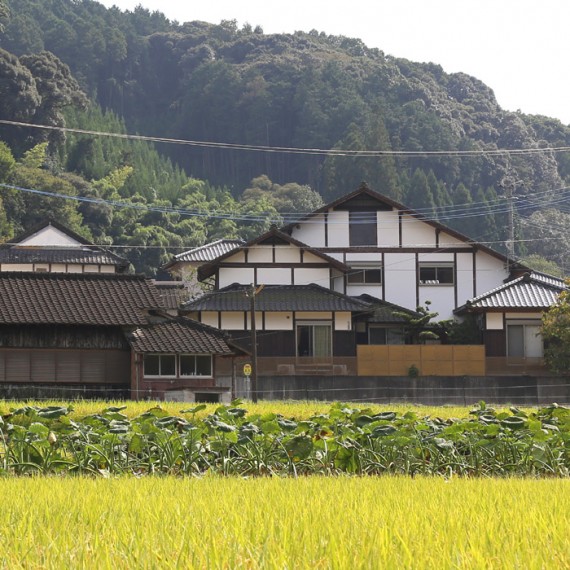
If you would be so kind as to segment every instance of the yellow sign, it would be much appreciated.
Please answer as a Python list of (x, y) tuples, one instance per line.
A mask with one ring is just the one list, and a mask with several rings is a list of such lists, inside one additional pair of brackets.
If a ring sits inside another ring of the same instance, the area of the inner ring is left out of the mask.
[(252, 368), (251, 364), (247, 363), (248, 364), (244, 364), (243, 368), (243, 372), (245, 376), (250, 376), (252, 372)]

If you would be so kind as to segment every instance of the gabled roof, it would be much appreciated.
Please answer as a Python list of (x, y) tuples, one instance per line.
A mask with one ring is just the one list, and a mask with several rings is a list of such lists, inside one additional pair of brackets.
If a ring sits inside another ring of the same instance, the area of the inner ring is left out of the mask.
[(173, 266), (179, 262), (184, 262), (203, 263), (210, 262), (227, 253), (234, 250), (245, 243), (243, 240), (235, 239), (222, 239), (206, 244), (176, 255), (167, 263), (162, 268), (167, 269)]
[(143, 276), (118, 274), (66, 273), (0, 272), (0, 324), (21, 324), (40, 325), (75, 324), (101, 326), (119, 326), (140, 325), (146, 323), (146, 314), (149, 309), (162, 308), (160, 296), (152, 282)]
[[(261, 291), (256, 295), (256, 311), (305, 311), (309, 312), (324, 311), (340, 311), (357, 312), (370, 310), (370, 303), (357, 298), (350, 297), (315, 284), (307, 285), (265, 285)], [(251, 290), (251, 286), (234, 284), (217, 291), (210, 293), (183, 305), (183, 311), (250, 311), (250, 298), (245, 294)]]
[[(0, 263), (15, 264), (52, 263), (85, 264), (115, 265), (120, 272), (126, 270), (130, 264), (127, 260), (111, 252), (100, 246), (94, 244), (54, 220), (46, 220), (14, 238), (8, 243), (0, 244)], [(19, 245), (35, 234), (50, 226), (71, 238), (77, 245), (65, 245), (61, 246), (49, 245)]]
[(188, 298), (185, 294), (185, 287), (183, 283), (179, 281), (158, 281), (154, 280), (154, 285), (158, 291), (165, 309), (177, 309), (182, 301), (186, 298)]
[(253, 239), (244, 244), (239, 247), (225, 253), (210, 263), (206, 264), (199, 268), (198, 273), (199, 280), (203, 280), (212, 275), (215, 271), (217, 266), (224, 260), (240, 251), (246, 250), (254, 246), (273, 241), (295, 246), (320, 258), (333, 267), (343, 272), (350, 270), (345, 264), (324, 253), (318, 249), (312, 247), (297, 240), (277, 229), (272, 229), (264, 234)]
[(128, 338), (130, 345), (136, 352), (153, 353), (177, 353), (225, 355), (242, 354), (245, 352), (238, 348), (225, 338), (225, 334), (219, 330), (190, 319), (182, 317), (178, 317), (158, 323), (148, 324), (135, 330)]
[(400, 323), (404, 324), (408, 321), (397, 313), (404, 313), (413, 316), (419, 316), (417, 312), (363, 293), (358, 298), (370, 304), (371, 306), (371, 310), (365, 320), (370, 323)]
[(524, 309), (543, 310), (548, 308), (556, 302), (560, 293), (566, 288), (564, 281), (556, 277), (536, 272), (531, 272), (507, 282), (500, 286), (470, 300), (464, 305), (454, 311), (459, 314), (464, 312), (489, 310)]
[(292, 222), (281, 228), (282, 232), (291, 232), (293, 227), (306, 220), (316, 215), (337, 209), (344, 204), (359, 197), (366, 196), (384, 205), (416, 218), (429, 225), (444, 232), (461, 241), (470, 244), (487, 253), (495, 257), (512, 265), (520, 266), (521, 264), (492, 249), (485, 245), (480, 244), (467, 236), (434, 220), (430, 219), (406, 206), (397, 202), (390, 198), (370, 189), (367, 184), (363, 182), (360, 187), (351, 193), (347, 194)]

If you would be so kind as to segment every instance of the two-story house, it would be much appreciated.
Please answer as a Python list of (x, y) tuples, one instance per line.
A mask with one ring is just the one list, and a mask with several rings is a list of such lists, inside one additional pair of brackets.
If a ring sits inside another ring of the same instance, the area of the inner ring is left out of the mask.
[(440, 320), (453, 318), (455, 310), (472, 299), (500, 286), (513, 275), (520, 275), (526, 269), (499, 253), (364, 186), (278, 230), (273, 230), (223, 254), (198, 268), (198, 278), (215, 280), (215, 291), (184, 305), (184, 311), (193, 318), (229, 332), (233, 338), (247, 344), (251, 318), (251, 306), (247, 296), (252, 286), (263, 286), (256, 298), (256, 326), (259, 330), (258, 343), (260, 357), (279, 357), (279, 362), (288, 365), (288, 361), (305, 357), (333, 357), (349, 372), (359, 344), (403, 344), (402, 313), (413, 311), (428, 300)]

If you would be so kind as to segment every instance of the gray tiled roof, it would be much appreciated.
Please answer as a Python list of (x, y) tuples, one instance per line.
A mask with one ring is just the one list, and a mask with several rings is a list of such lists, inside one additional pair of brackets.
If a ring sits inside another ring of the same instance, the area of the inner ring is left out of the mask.
[(39, 247), (27, 248), (29, 247), (15, 247), (0, 249), (0, 263), (9, 264), (57, 263), (76, 264), (98, 264), (125, 267), (129, 265), (128, 261), (108, 251), (96, 249), (88, 249), (79, 247), (73, 248)]
[(231, 355), (236, 352), (226, 341), (223, 332), (186, 318), (178, 318), (160, 323), (150, 324), (139, 328), (129, 336), (129, 342), (136, 352), (171, 353), (209, 354), (220, 355)]
[(231, 251), (244, 244), (242, 240), (221, 239), (216, 241), (193, 249), (174, 256), (174, 262), (207, 262), (212, 261), (218, 257)]
[(183, 283), (179, 281), (154, 281), (154, 284), (160, 294), (164, 307), (168, 309), (177, 309), (185, 297), (185, 288)]
[[(360, 299), (344, 295), (314, 284), (308, 285), (266, 285), (256, 297), (256, 311), (348, 311), (353, 312), (370, 310), (370, 304)], [(250, 290), (250, 286), (236, 284), (205, 295), (184, 305), (182, 309), (190, 311), (250, 311), (250, 299), (245, 292)]]
[(359, 299), (363, 300), (371, 305), (371, 310), (369, 314), (367, 314), (365, 320), (371, 323), (407, 323), (406, 319), (396, 313), (405, 313), (411, 316), (417, 316), (418, 314), (414, 311), (408, 309), (383, 300), (365, 294), (360, 296)]
[(5, 272), (0, 274), (0, 324), (77, 324), (103, 326), (116, 326), (139, 325), (146, 323), (146, 309), (162, 308), (161, 300), (158, 292), (150, 280), (138, 275), (73, 273), (47, 273)]
[(460, 312), (465, 309), (546, 309), (555, 303), (561, 291), (565, 289), (564, 281), (555, 277), (544, 274), (532, 272), (506, 283), (486, 293), (472, 299), (456, 311)]

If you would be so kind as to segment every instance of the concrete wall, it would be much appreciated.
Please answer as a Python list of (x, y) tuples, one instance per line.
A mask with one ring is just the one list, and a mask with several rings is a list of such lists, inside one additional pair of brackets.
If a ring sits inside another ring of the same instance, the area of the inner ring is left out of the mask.
[[(570, 377), (516, 376), (484, 377), (426, 377), (418, 378), (396, 377), (288, 376), (258, 377), (258, 390), (260, 399), (271, 400), (307, 400), (382, 403), (404, 403), (430, 405), (472, 405), (482, 400), (491, 404), (507, 404), (532, 406), (549, 404), (556, 402), (562, 405), (570, 403)], [(238, 377), (236, 383), (236, 397), (249, 397), (248, 384), (244, 378)]]

